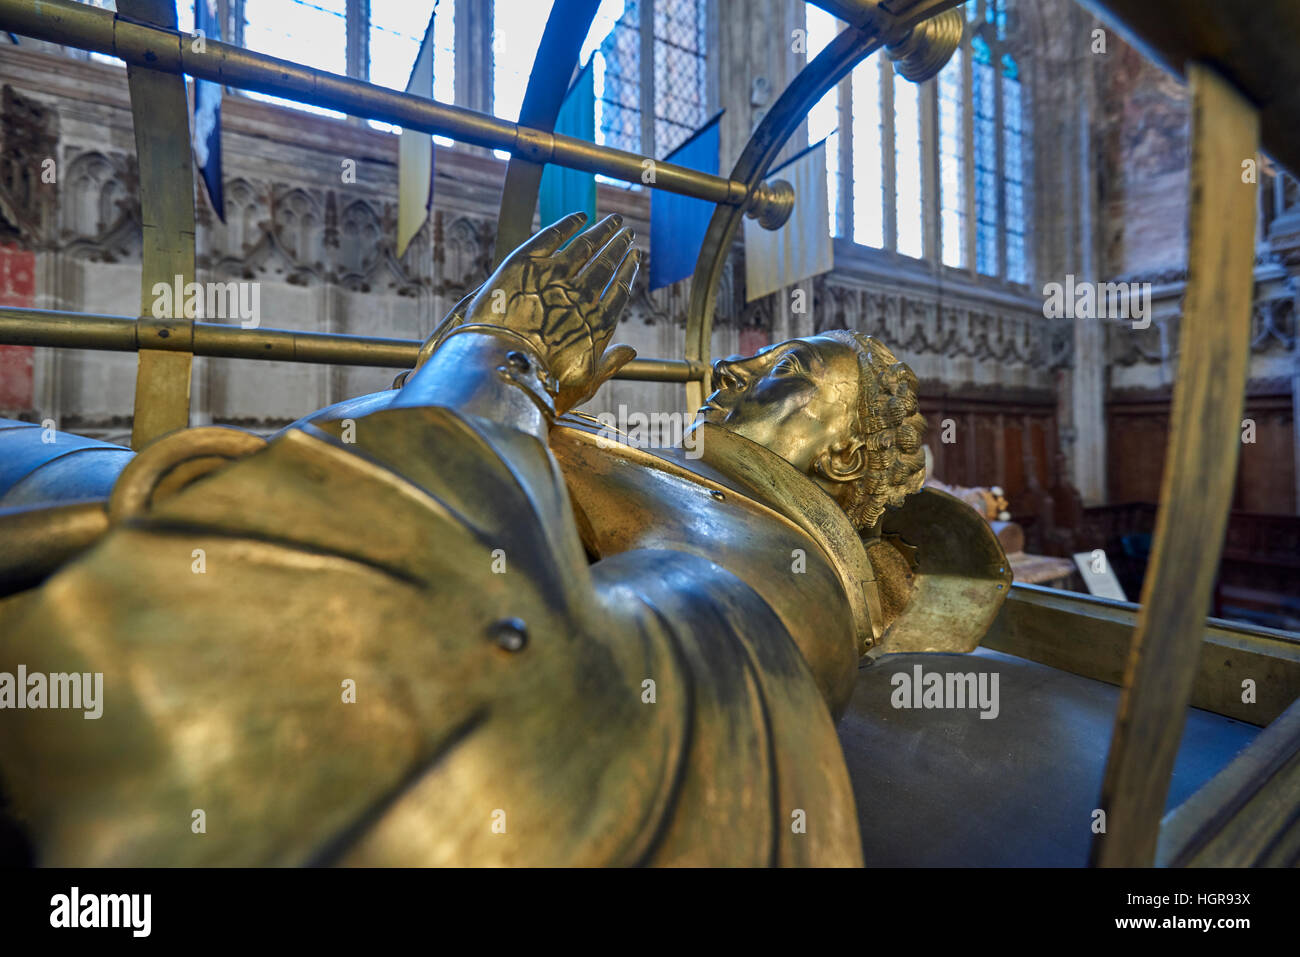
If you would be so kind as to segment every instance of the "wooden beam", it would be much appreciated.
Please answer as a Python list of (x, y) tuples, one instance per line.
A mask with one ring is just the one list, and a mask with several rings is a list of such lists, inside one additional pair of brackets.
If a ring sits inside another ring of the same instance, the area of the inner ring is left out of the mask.
[[(1027, 584), (1015, 584), (981, 646), (1118, 686), (1122, 686), (1139, 610), (1135, 604)], [(1190, 705), (1263, 728), (1277, 719), (1300, 695), (1300, 635), (1210, 618), (1204, 621)], [(1254, 681), (1255, 700), (1243, 701), (1243, 680)]]
[(1198, 667), (1198, 654), (1224, 535), (1240, 447), (1240, 425), (1248, 367), (1257, 202), (1255, 181), (1243, 182), (1243, 161), (1258, 161), (1259, 112), (1211, 68), (1194, 63), (1188, 67), (1193, 106), (1190, 177), (1188, 281), (1166, 463), (1150, 568), (1146, 577), (1100, 799), (1107, 830), (1094, 838), (1091, 861), (1101, 866), (1149, 866), (1154, 862), (1160, 821)]
[(1221, 772), (1166, 817), (1161, 829), (1157, 863), (1163, 866), (1213, 866), (1218, 867), (1295, 866), (1300, 857), (1300, 701), (1296, 702)]

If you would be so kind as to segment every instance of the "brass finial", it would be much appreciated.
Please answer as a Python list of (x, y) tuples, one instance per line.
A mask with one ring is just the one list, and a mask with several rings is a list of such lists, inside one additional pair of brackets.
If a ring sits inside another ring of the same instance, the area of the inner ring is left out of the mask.
[(887, 53), (894, 62), (895, 71), (912, 82), (921, 83), (938, 74), (947, 63), (961, 42), (964, 28), (964, 19), (960, 10), (953, 8), (945, 11), (917, 25), (900, 41), (887, 47)]

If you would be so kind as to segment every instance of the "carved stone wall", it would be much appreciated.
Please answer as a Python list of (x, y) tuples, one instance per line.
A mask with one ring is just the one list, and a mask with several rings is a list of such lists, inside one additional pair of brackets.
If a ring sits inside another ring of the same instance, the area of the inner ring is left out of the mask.
[(881, 277), (854, 276), (837, 270), (814, 280), (814, 333), (833, 328), (851, 328), (880, 338), (909, 363), (920, 378), (959, 387), (1000, 387), (1009, 391), (1029, 389), (1052, 390), (1052, 371), (1070, 362), (1069, 324), (1047, 320), (1023, 303), (1001, 305), (971, 293), (963, 297), (947, 288), (905, 289)]
[[(433, 215), (402, 258), (395, 256), (396, 137), (364, 127), (231, 95), (224, 104), (226, 222), (217, 219), (200, 184), (197, 196), (197, 279), (258, 281), (264, 327), (415, 338), (423, 337), (456, 301), (487, 277), (505, 164), (481, 150), (437, 149)], [(7, 165), (0, 169), (0, 231), (37, 255), (37, 307), (134, 316), (139, 304), (140, 215), (131, 118), (124, 72), (111, 65), (7, 47), (0, 49)], [(840, 325), (881, 336), (926, 379), (947, 388), (999, 385), (1050, 390), (1052, 365), (1068, 361), (1068, 341), (1046, 324), (1031, 301), (995, 296), (976, 287), (942, 287), (926, 272), (904, 280), (845, 243), (836, 248), (840, 267), (806, 286), (812, 310), (795, 310), (783, 293), (745, 304), (742, 250), (739, 242), (721, 282), (712, 345), (714, 357), (752, 350), (765, 343)], [(334, 400), (389, 386), (395, 371), (196, 358), (192, 421), (235, 423), (267, 431)], [(4, 412), (55, 419), (63, 426), (120, 440), (128, 436), (136, 370), (133, 354), (37, 349), (32, 407)], [(650, 295), (641, 282), (617, 337), (650, 358), (682, 356), (689, 282)], [(679, 385), (617, 381), (608, 384), (587, 411), (681, 410), (685, 392)], [(600, 212), (620, 211), (643, 238), (649, 236), (646, 192), (600, 186)], [(42, 192), (29, 177), (48, 154), (57, 161), (57, 182)], [(345, 161), (354, 165), (355, 182), (342, 175)]]
[[(438, 148), (433, 214), (400, 260), (395, 254), (396, 138), (390, 134), (230, 95), (224, 105), (226, 222), (218, 219), (200, 185), (197, 200), (197, 279), (257, 281), (263, 327), (421, 339), (454, 303), (487, 278), (505, 164), (482, 151)], [(141, 232), (133, 134), (124, 72), (110, 65), (6, 47), (0, 50), (4, 159), (0, 167), (0, 240), (37, 253), (36, 307), (134, 316), (139, 302)], [(196, 358), (192, 418), (271, 429), (337, 399), (389, 386), (395, 370)], [(121, 440), (129, 434), (136, 357), (127, 354), (39, 349), (31, 405), (0, 412), (56, 419), (62, 426)], [(681, 356), (687, 290), (684, 284), (650, 296), (641, 284), (619, 334), (647, 356)], [(634, 408), (679, 408), (684, 396), (680, 386), (619, 382), (595, 405), (624, 403)], [(600, 187), (601, 212), (621, 211), (642, 237), (648, 235), (648, 205), (644, 193)], [(715, 340), (722, 352), (734, 351), (738, 331), (728, 315), (734, 298), (727, 283)], [(38, 179), (45, 159), (55, 162), (55, 182), (42, 187)], [(355, 179), (344, 175), (345, 161), (355, 169)]]

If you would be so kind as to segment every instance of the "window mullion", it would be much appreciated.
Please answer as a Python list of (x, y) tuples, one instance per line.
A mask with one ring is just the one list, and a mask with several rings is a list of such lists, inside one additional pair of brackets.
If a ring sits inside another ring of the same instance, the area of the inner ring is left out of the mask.
[(714, 0), (704, 0), (706, 15), (706, 44), (705, 51), (707, 87), (704, 101), (706, 105), (705, 116), (710, 117), (718, 113), (721, 108), (721, 70), (720, 57), (716, 51), (721, 49), (720, 37), (721, 27), (718, 3)]
[[(494, 2), (460, 4), (455, 16), (454, 42), (456, 47), (454, 93), (457, 104), (489, 115), (493, 115), (495, 62), (494, 57)], [(481, 155), (492, 155), (488, 148), (461, 144), (459, 148)]]
[(880, 72), (881, 118), (881, 151), (883, 195), (884, 248), (897, 251), (896, 155), (894, 117), (894, 74), (886, 57), (877, 57)]
[(974, 114), (974, 76), (973, 51), (969, 34), (963, 40), (963, 174), (965, 183), (964, 196), (966, 210), (964, 243), (966, 250), (966, 270), (973, 277), (978, 273), (977, 263), (978, 247), (977, 188), (975, 167)]
[[(238, 47), (244, 47), (244, 0), (220, 0), (219, 7), (224, 40)], [(227, 85), (224, 92), (228, 95), (236, 91)]]
[(655, 0), (640, 0), (639, 13), (639, 59), (641, 122), (641, 154), (646, 157), (657, 158), (655, 141), (656, 137), (655, 58)]
[(369, 77), (369, 33), (370, 5), (369, 0), (346, 0), (345, 12), (346, 48), (346, 69), (348, 77), (365, 80)]
[[(369, 0), (346, 0), (345, 9), (345, 66), (347, 77), (364, 80), (369, 80), (369, 29), (370, 7)], [(352, 125), (366, 125), (366, 118), (353, 115), (347, 115), (347, 122)]]
[(1006, 174), (1003, 66), (1002, 59), (1003, 47), (995, 38), (990, 44), (994, 87), (994, 139), (996, 162), (996, 242), (998, 261), (998, 277), (1005, 279), (1008, 274), (1008, 265), (1006, 223)]
[(855, 187), (854, 178), (853, 121), (851, 73), (839, 83), (837, 100), (839, 109), (837, 118), (839, 162), (838, 171), (839, 182), (836, 189), (837, 206), (836, 215), (842, 237), (852, 241), (854, 234), (853, 196)]
[(920, 154), (922, 162), (922, 257), (933, 264), (936, 271), (941, 257), (939, 199), (940, 162), (938, 128), (938, 79), (934, 78), (921, 85), (919, 92), (919, 103), (921, 118), (921, 135)]

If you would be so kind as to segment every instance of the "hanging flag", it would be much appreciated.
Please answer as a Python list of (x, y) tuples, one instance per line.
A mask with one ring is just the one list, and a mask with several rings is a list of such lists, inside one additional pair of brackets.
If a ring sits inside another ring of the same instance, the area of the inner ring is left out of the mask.
[(824, 140), (797, 155), (781, 167), (769, 173), (768, 180), (783, 179), (791, 183), (795, 191), (795, 203), (789, 220), (777, 230), (765, 230), (757, 221), (746, 218), (744, 225), (746, 301), (751, 301), (808, 278), (829, 271), (833, 266), (833, 250), (830, 229), (825, 144)]
[[(222, 84), (197, 79), (194, 83), (194, 122), (192, 136), (193, 153), (212, 206), (221, 222), (225, 222), (222, 173), (221, 130), (220, 114), (223, 92)], [(222, 37), (217, 0), (197, 0), (195, 7), (195, 30), (208, 40), (220, 41)]]
[[(715, 205), (707, 201), (657, 190), (651, 194), (650, 262), (649, 287), (651, 291), (670, 285), (692, 275)], [(720, 141), (719, 112), (666, 157), (664, 161), (714, 175), (718, 174)]]
[[(589, 225), (596, 221), (596, 182), (594, 174), (548, 164), (543, 172), (539, 190), (539, 206), (540, 222), (544, 226), (557, 221), (570, 213), (581, 211), (587, 213)], [(595, 116), (594, 71), (590, 60), (581, 70), (567, 93), (556, 119), (554, 132), (590, 142), (595, 142)]]
[[(427, 219), (432, 203), (434, 154), (431, 134), (403, 128), (399, 140), (398, 220), (396, 254), (399, 259)], [(433, 99), (434, 66), (434, 32), (435, 10), (431, 15), (404, 92), (428, 99)]]

